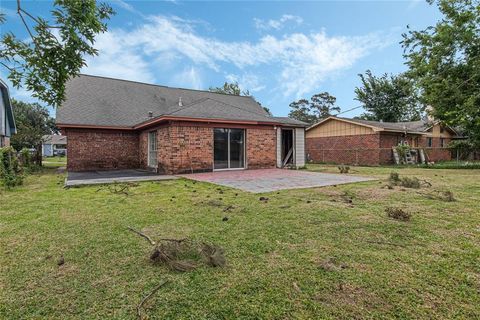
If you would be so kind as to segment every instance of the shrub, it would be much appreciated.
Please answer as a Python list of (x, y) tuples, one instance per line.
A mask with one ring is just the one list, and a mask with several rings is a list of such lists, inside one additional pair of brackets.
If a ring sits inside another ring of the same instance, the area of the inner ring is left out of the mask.
[(20, 151), (20, 162), (21, 166), (26, 172), (30, 172), (33, 170), (34, 166), (31, 154), (29, 150), (30, 149), (24, 148)]
[(0, 182), (8, 189), (14, 187), (23, 183), (23, 177), (21, 173), (17, 157), (15, 150), (11, 147), (4, 147), (0, 149)]
[(453, 153), (452, 157), (456, 158), (458, 155), (458, 159), (464, 160), (469, 158), (470, 154), (475, 151), (475, 147), (474, 143), (468, 140), (455, 140), (451, 142), (450, 142), (448, 146), (448, 147)]
[(456, 200), (452, 191), (447, 191), (443, 192), (443, 200), (448, 202), (452, 202), (456, 201)]
[(399, 156), (400, 162), (401, 163), (405, 163), (406, 161), (406, 156), (410, 151), (410, 146), (406, 144), (400, 144), (395, 147), (395, 148)]
[(341, 165), (339, 166), (338, 167), (338, 168), (341, 174), (345, 174), (344, 173), (346, 174), (349, 173), (350, 168), (349, 166)]
[[(401, 186), (407, 188), (412, 188), (416, 189), (421, 188), (422, 185), (420, 180), (418, 178), (414, 177), (411, 178), (407, 177), (400, 178), (399, 174), (396, 172), (391, 172), (388, 180), (390, 185), (393, 186)], [(428, 184), (428, 182), (424, 181), (425, 184)]]
[(389, 178), (389, 180), (392, 184), (397, 185), (400, 181), (399, 173), (395, 172), (391, 172)]
[(419, 189), (421, 186), (420, 180), (419, 179), (415, 177), (411, 178), (407, 177), (403, 177), (405, 178), (402, 178), (400, 183), (402, 187), (409, 188)]
[(409, 221), (411, 217), (411, 214), (399, 208), (389, 207), (388, 206), (385, 210), (385, 211), (387, 214), (387, 216), (396, 220), (403, 221)]

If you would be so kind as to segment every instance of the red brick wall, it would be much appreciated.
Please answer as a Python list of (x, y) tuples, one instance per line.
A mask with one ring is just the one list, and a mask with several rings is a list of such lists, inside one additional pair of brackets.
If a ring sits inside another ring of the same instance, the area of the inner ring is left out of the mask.
[[(139, 132), (112, 130), (74, 129), (64, 129), (69, 142), (68, 170), (78, 171), (106, 169), (147, 168), (148, 150), (148, 132), (157, 131), (158, 171), (162, 173), (172, 174), (205, 171), (211, 171), (213, 167), (213, 127), (232, 127), (228, 125), (196, 124), (185, 122), (172, 122), (172, 123)], [(276, 132), (273, 127), (263, 126), (245, 126), (246, 132), (246, 154), (247, 168), (273, 168), (276, 164)], [(233, 126), (238, 128), (242, 126)]]
[(0, 147), (5, 147), (10, 146), (10, 138), (5, 136), (0, 136)]
[(158, 129), (158, 162), (159, 172), (171, 174), (174, 173), (186, 173), (212, 170), (213, 166), (213, 129), (208, 127), (194, 126), (185, 126), (173, 123), (169, 126)]
[(170, 174), (210, 171), (213, 169), (213, 129), (216, 127), (227, 127), (244, 128), (246, 131), (246, 154), (247, 168), (251, 169), (258, 168), (273, 168), (276, 164), (276, 132), (273, 127), (263, 126), (244, 126), (218, 125), (183, 122), (173, 122), (166, 127), (145, 130), (140, 135), (140, 162), (142, 167), (146, 167), (147, 159), (147, 133), (155, 129), (158, 133), (157, 139), (158, 143), (158, 167), (159, 172)]
[[(408, 136), (404, 138), (402, 133), (381, 132), (376, 134), (347, 136), (324, 137), (318, 138), (307, 138), (306, 143), (307, 153), (313, 162), (320, 162), (344, 164), (376, 165), (381, 164), (394, 164), (392, 147), (397, 146), (401, 140), (405, 140), (413, 146), (413, 140), (418, 137), (418, 147), (424, 149), (427, 155), (429, 161), (438, 161), (451, 160), (451, 152), (446, 148), (442, 148), (439, 137), (433, 137), (433, 144), (431, 148), (427, 148), (427, 138), (423, 136)], [(445, 137), (445, 146), (452, 140)]]
[(259, 127), (257, 128), (246, 128), (246, 141), (247, 145), (246, 147), (247, 165), (249, 169), (264, 168), (276, 168), (276, 130), (272, 127)]
[(324, 137), (306, 138), (306, 150), (309, 160), (316, 162), (334, 163), (343, 164), (376, 165), (379, 163), (379, 145), (380, 143), (379, 134), (366, 134), (364, 135), (336, 136), (334, 137)]
[[(447, 161), (452, 159), (451, 152), (449, 149), (441, 147), (441, 142), (440, 137), (432, 137), (432, 147), (427, 147), (428, 143), (427, 142), (427, 137), (422, 137), (419, 142), (420, 146), (425, 150), (428, 160), (428, 161), (432, 162), (443, 161)], [(448, 146), (452, 139), (448, 138), (444, 138), (445, 142), (445, 146)]]
[(82, 171), (104, 169), (117, 169), (138, 168), (139, 164), (138, 151), (139, 153), (138, 140), (138, 133), (129, 131), (111, 130), (77, 129), (66, 129), (64, 131), (68, 140), (68, 146), (67, 169), (73, 171)]

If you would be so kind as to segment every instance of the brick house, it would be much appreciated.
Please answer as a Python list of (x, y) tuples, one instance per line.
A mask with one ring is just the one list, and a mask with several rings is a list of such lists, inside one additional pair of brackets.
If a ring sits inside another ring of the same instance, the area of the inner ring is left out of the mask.
[(11, 135), (16, 133), (16, 128), (14, 118), (13, 111), (10, 99), (8, 87), (1, 79), (0, 82), (0, 147), (9, 146), (10, 144), (10, 139)]
[(169, 174), (236, 169), (269, 168), (289, 166), (305, 166), (305, 123), (291, 119), (271, 116), (251, 97), (229, 95), (198, 90), (183, 89), (88, 75), (81, 75), (67, 82), (65, 102), (57, 110), (56, 123), (68, 140), (67, 170), (78, 171), (141, 168)]
[(452, 139), (460, 138), (455, 130), (436, 121), (420, 121), (392, 123), (343, 118), (339, 117), (329, 117), (306, 129), (306, 147), (307, 157), (310, 161), (317, 162), (344, 164), (375, 165), (394, 163), (392, 148), (404, 142), (413, 148), (423, 149), (427, 160), (433, 162), (445, 160), (451, 160), (451, 153), (447, 146)]

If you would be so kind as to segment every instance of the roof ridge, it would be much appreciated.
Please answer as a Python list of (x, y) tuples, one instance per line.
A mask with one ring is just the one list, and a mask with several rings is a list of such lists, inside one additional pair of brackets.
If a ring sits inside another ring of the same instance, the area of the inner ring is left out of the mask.
[(238, 107), (223, 101), (219, 101), (219, 100), (212, 98), (206, 97), (197, 100), (187, 106), (186, 106), (183, 108), (178, 109), (170, 113), (166, 113), (165, 115), (171, 115), (177, 112), (187, 109), (196, 105), (197, 104), (207, 100), (211, 100), (240, 110), (246, 112), (260, 116), (268, 117), (267, 115), (258, 113), (248, 110)]
[(271, 117), (267, 115), (266, 114), (262, 114), (258, 113), (248, 110), (235, 106), (227, 102), (220, 101), (212, 98), (207, 98), (224, 104), (225, 104), (237, 109), (248, 112), (254, 114), (267, 117)]
[(187, 90), (190, 91), (203, 92), (221, 95), (239, 97), (253, 99), (251, 100), (257, 101), (252, 97), (254, 96), (249, 96), (235, 95), (207, 90), (198, 89), (194, 89), (179, 87), (172, 87), (164, 85), (155, 84), (144, 82), (131, 80), (115, 78), (111, 77), (95, 75), (86, 74), (80, 73), (79, 76), (84, 76), (97, 78), (101, 78), (111, 80), (120, 81), (139, 84), (158, 87), (166, 88), (171, 89)]

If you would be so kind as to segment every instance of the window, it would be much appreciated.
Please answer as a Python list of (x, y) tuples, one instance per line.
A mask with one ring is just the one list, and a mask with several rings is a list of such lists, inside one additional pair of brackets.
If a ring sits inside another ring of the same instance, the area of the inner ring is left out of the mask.
[(445, 139), (444, 138), (440, 138), (440, 144), (441, 148), (445, 148), (446, 144), (445, 146)]
[(214, 169), (218, 170), (221, 169), (235, 169), (244, 168), (245, 150), (245, 133), (243, 129), (214, 128)]
[(151, 167), (157, 167), (158, 163), (157, 156), (157, 135), (156, 131), (153, 131), (148, 133), (148, 166)]
[(429, 137), (427, 139), (427, 147), (430, 148), (432, 147), (433, 143), (432, 144), (432, 139), (433, 138)]

